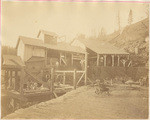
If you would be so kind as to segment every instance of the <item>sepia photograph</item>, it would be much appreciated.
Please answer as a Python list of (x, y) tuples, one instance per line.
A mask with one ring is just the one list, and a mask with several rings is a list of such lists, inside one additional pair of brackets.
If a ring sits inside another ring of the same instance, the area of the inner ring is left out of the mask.
[(88, 119), (149, 119), (149, 3), (143, 0), (135, 2), (128, 1), (116, 2), (106, 0), (91, 2), (87, 0), (81, 0), (77, 1), (73, 0), (45, 0), (28, 1), (22, 0), (2, 0), (1, 3), (1, 85), (1, 119)]

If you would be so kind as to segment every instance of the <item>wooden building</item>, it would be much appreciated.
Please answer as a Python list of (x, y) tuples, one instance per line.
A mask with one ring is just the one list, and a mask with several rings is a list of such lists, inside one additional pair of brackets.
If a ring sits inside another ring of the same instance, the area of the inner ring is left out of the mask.
[(110, 44), (110, 43), (102, 41), (101, 39), (101, 41), (98, 39), (77, 39), (72, 42), (72, 45), (81, 44), (78, 46), (83, 46), (84, 44), (87, 54), (88, 52), (88, 60), (89, 65), (92, 64), (90, 65), (101, 66), (121, 66), (125, 67), (126, 66), (126, 62), (129, 58), (129, 53), (128, 53), (123, 50), (117, 48)]
[[(67, 72), (68, 73), (74, 74), (74, 70), (76, 70), (76, 73), (82, 73), (79, 78), (79, 81), (84, 78), (84, 82), (86, 85), (87, 77), (86, 79), (87, 63), (87, 54), (85, 50), (81, 48), (76, 46), (72, 46), (69, 44), (65, 42), (59, 42), (59, 38), (61, 38), (56, 34), (55, 33), (42, 30), (40, 30), (37, 36), (37, 38), (32, 38), (21, 36), (19, 38), (16, 47), (17, 51), (17, 55), (21, 57), (21, 58), (25, 63), (27, 71), (28, 70), (33, 74), (37, 75), (37, 74), (41, 72), (41, 70), (48, 66), (55, 67), (55, 69), (56, 73), (60, 74), (63, 76), (65, 76)], [(65, 77), (62, 78), (65, 79)]]

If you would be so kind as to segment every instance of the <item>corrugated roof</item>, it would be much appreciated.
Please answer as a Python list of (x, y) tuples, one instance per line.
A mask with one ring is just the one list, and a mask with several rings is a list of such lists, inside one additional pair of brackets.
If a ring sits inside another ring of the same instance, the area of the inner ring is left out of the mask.
[(100, 41), (96, 39), (79, 39), (79, 41), (81, 41), (86, 47), (99, 54), (129, 54), (123, 50), (117, 48), (107, 42)]
[(56, 45), (54, 44), (47, 44), (42, 41), (43, 40), (32, 38), (21, 36), (20, 35), (18, 43), (19, 45), (19, 41), (22, 40), (24, 44), (29, 45), (40, 47), (51, 49), (63, 51), (72, 52), (81, 53), (85, 53), (85, 50), (79, 47), (71, 46), (70, 44), (63, 42), (57, 43)]
[[(2, 56), (3, 60), (2, 61), (4, 61), (2, 62), (2, 65), (7, 65), (7, 66), (17, 66), (20, 65), (20, 66), (25, 66), (24, 62), (21, 59), (19, 56), (15, 56), (15, 55), (4, 55)], [(19, 64), (17, 65), (17, 64)]]

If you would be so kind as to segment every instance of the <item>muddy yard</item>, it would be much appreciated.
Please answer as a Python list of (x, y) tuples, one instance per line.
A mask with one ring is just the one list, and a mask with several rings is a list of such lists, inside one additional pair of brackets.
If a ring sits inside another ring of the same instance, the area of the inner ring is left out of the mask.
[(106, 94), (99, 95), (95, 94), (95, 88), (93, 87), (81, 87), (55, 99), (32, 106), (28, 108), (18, 110), (11, 114), (6, 116), (5, 119), (57, 119), (109, 119), (144, 119), (148, 118), (148, 88), (144, 87), (136, 89), (131, 90), (130, 88), (127, 88), (127, 86), (117, 85), (116, 87), (112, 87), (110, 91), (111, 91), (111, 95), (107, 96)]

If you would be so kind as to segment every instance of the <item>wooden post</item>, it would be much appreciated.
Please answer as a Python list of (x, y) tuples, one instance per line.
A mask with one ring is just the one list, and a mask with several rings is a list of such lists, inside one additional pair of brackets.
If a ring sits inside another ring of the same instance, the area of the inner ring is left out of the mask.
[(106, 55), (104, 55), (104, 66), (108, 65), (107, 64), (106, 61), (107, 63)]
[(12, 71), (10, 71), (10, 87), (12, 90)]
[(87, 63), (88, 57), (88, 53), (85, 53), (85, 79), (84, 84), (87, 85)]
[(8, 72), (9, 71), (5, 70), (5, 75), (4, 79), (5, 83), (5, 89), (7, 90), (9, 82), (8, 79)]
[(99, 58), (100, 58), (99, 54), (97, 54), (97, 66), (99, 66)]
[(47, 50), (46, 48), (45, 55), (45, 67), (47, 64)]
[(22, 96), (23, 94), (23, 86), (24, 82), (25, 74), (24, 68), (21, 69), (20, 84), (20, 92)]
[(17, 81), (18, 77), (17, 75), (17, 71), (15, 71), (15, 76), (14, 89), (16, 90)]
[(64, 75), (66, 75), (64, 71), (63, 76), (63, 83), (65, 86), (65, 82), (66, 76)]
[(120, 56), (118, 54), (117, 58), (118, 56), (118, 67), (120, 64)]
[(73, 84), (75, 90), (76, 88), (76, 70), (74, 70), (73, 79)]
[(112, 66), (114, 66), (114, 55), (110, 55), (112, 56)]
[(50, 88), (52, 93), (54, 90), (54, 83), (55, 75), (54, 77), (55, 73), (54, 68), (51, 68), (51, 80), (50, 84), (51, 83), (50, 87), (52, 88)]

